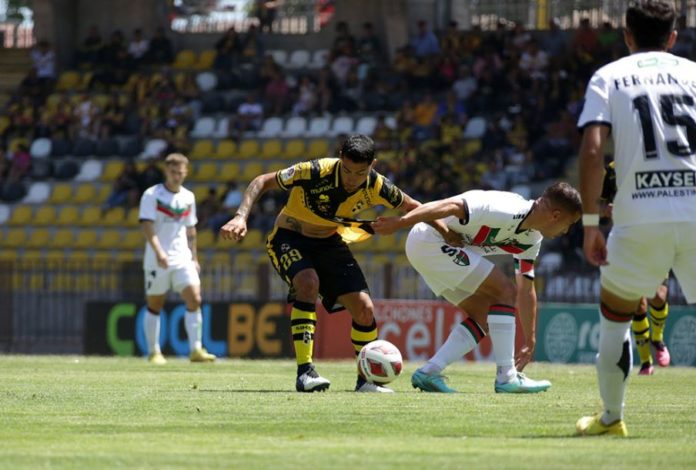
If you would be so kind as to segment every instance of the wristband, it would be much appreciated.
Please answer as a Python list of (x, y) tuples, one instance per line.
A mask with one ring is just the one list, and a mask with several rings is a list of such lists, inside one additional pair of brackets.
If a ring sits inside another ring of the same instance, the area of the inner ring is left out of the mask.
[(582, 222), (584, 227), (597, 226), (599, 225), (599, 214), (583, 214), (582, 217)]

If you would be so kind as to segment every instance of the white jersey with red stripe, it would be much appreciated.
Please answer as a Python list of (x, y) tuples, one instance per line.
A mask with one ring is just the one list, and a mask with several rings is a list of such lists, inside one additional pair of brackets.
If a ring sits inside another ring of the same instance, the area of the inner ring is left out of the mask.
[[(532, 209), (534, 201), (527, 200), (516, 193), (496, 191), (470, 190), (458, 196), (465, 200), (468, 208), (468, 219), (464, 220), (451, 216), (443, 219), (450, 229), (461, 234), (467, 247), (482, 256), (509, 254), (513, 256), (515, 260), (516, 272), (532, 277), (534, 276), (533, 265), (539, 253), (543, 236), (537, 230), (520, 230), (520, 226)], [(431, 228), (433, 237), (442, 237), (435, 229)]]
[[(147, 189), (143, 194), (140, 201), (139, 219), (153, 221), (155, 232), (163, 249), (167, 253), (168, 265), (174, 267), (185, 265), (192, 261), (192, 254), (188, 244), (186, 229), (197, 224), (195, 197), (192, 192), (183, 187), (176, 193), (169, 191), (164, 184), (158, 184)], [(157, 262), (155, 254), (150, 244), (146, 243), (143, 265), (145, 270), (157, 267)]]
[(608, 64), (595, 72), (587, 88), (584, 107), (578, 122), (579, 129), (594, 124), (609, 125), (613, 137), (617, 192), (613, 202), (613, 226), (627, 226), (651, 223), (680, 222), (696, 221), (696, 63), (666, 52), (652, 51), (633, 54)]

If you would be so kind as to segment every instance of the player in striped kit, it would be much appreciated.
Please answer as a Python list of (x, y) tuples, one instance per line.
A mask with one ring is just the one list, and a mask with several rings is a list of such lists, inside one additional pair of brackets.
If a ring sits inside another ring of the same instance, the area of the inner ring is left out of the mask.
[[(427, 203), (400, 217), (379, 218), (373, 225), (376, 233), (389, 234), (399, 229), (412, 226), (406, 245), (406, 256), (433, 291), (468, 314), (468, 318), (453, 329), (445, 343), (427, 363), (412, 375), (412, 385), (424, 391), (448, 393), (454, 392), (444, 381), (442, 372), (447, 365), (461, 358), (475, 347), (486, 334), (490, 334), (497, 368), (494, 390), (499, 393), (534, 393), (547, 390), (551, 382), (531, 380), (521, 372), (531, 360), (534, 351), (537, 305), (534, 284), (534, 265), (543, 237), (554, 237), (564, 233), (580, 218), (581, 206), (579, 193), (567, 183), (556, 183), (546, 189), (538, 200), (529, 200), (510, 192), (473, 190), (450, 198)], [(442, 218), (449, 230), (461, 234), (464, 248), (448, 245), (439, 233), (425, 223)], [(507, 276), (485, 257), (509, 253), (515, 260), (516, 286)], [(515, 316), (518, 309), (524, 332), (525, 345), (515, 358)]]

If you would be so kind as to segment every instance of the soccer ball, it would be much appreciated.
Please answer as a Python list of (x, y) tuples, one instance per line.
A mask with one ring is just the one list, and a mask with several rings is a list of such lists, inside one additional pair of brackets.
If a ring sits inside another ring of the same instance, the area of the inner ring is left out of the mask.
[(369, 382), (377, 384), (386, 384), (392, 381), (400, 375), (402, 368), (402, 357), (398, 348), (391, 343), (385, 340), (375, 340), (365, 345), (361, 350), (358, 356), (358, 369), (361, 375)]

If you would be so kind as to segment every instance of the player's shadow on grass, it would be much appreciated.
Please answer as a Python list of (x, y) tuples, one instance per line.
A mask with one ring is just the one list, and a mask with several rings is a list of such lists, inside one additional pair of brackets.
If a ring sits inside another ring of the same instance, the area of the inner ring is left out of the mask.
[(198, 391), (202, 392), (217, 393), (281, 393), (309, 395), (319, 395), (328, 394), (345, 393), (349, 392), (354, 393), (356, 392), (353, 390), (335, 390), (324, 392), (302, 393), (298, 392), (294, 390), (286, 389), (216, 389), (199, 389)]

